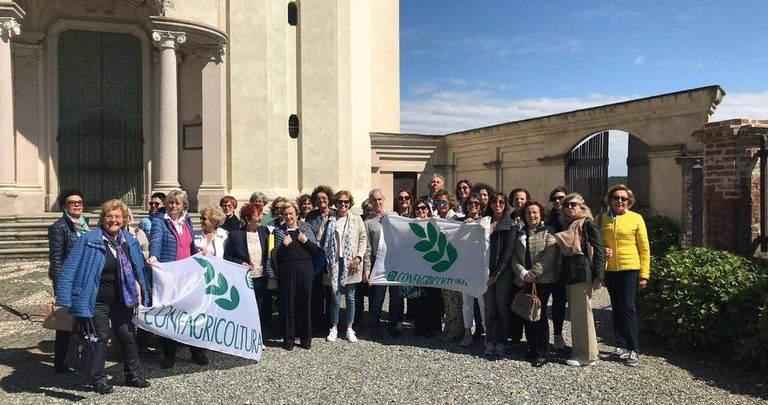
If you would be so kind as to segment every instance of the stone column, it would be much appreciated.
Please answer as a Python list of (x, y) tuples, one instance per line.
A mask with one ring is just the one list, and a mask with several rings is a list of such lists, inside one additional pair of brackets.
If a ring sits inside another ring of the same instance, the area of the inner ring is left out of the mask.
[(160, 69), (159, 128), (157, 149), (154, 155), (155, 177), (152, 191), (162, 191), (166, 192), (180, 187), (178, 179), (178, 136), (177, 58), (176, 53), (176, 48), (187, 40), (184, 32), (163, 31), (157, 30), (152, 33), (152, 38), (155, 44), (160, 50)]
[(198, 190), (198, 207), (217, 206), (219, 199), (227, 193), (226, 140), (225, 90), (224, 75), (224, 61), (225, 45), (202, 49), (199, 52), (203, 63), (202, 71), (202, 181)]
[(0, 17), (0, 146), (0, 188), (7, 188), (16, 186), (15, 169), (16, 164), (15, 157), (15, 139), (13, 93), (12, 61), (11, 52), (11, 38), (20, 34), (20, 25), (14, 17)]

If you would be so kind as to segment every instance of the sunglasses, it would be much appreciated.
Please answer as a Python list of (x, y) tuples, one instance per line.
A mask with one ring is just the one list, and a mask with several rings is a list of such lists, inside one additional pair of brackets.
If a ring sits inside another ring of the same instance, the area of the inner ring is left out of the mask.
[(401, 201), (410, 201), (410, 197), (408, 196), (398, 196), (398, 200)]
[(469, 206), (480, 206), (481, 204), (480, 202), (476, 201), (468, 201), (467, 204)]
[(161, 203), (159, 202), (151, 202), (150, 201), (149, 206), (156, 207), (160, 207), (161, 205)]
[(228, 210), (233, 208), (233, 206), (229, 204), (225, 205), (221, 205), (221, 209), (224, 210)]
[(79, 201), (67, 201), (67, 205), (70, 206), (83, 206), (84, 204), (85, 203), (81, 200)]
[(342, 204), (346, 205), (350, 205), (351, 201), (349, 200), (336, 200), (336, 204), (340, 205)]
[(499, 199), (491, 202), (494, 204), (497, 205), (505, 205), (506, 203), (506, 201), (501, 199)]
[(446, 206), (448, 205), (448, 201), (444, 200), (436, 200), (435, 202), (435, 206), (440, 207)]
[(625, 202), (630, 200), (628, 199), (630, 198), (621, 196), (615, 195), (611, 197), (612, 200), (618, 202)]
[(566, 196), (555, 196), (550, 200), (553, 201), (560, 201)]
[(565, 204), (568, 208), (575, 208), (580, 206), (581, 205), (577, 202), (569, 202)]
[(425, 211), (429, 209), (427, 206), (423, 205), (420, 205), (416, 207), (416, 209), (421, 211)]
[(201, 222), (203, 222), (207, 220), (209, 218), (202, 216), (200, 218)]

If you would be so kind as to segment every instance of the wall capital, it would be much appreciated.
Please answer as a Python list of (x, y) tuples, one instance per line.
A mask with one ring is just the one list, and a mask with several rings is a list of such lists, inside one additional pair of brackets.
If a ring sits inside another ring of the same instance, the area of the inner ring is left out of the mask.
[(171, 31), (157, 30), (152, 31), (152, 39), (156, 46), (162, 49), (176, 49), (178, 45), (180, 45), (186, 42), (186, 34), (183, 32)]
[(21, 27), (16, 18), (10, 17), (0, 17), (0, 38), (4, 41), (8, 41), (11, 37), (20, 35), (21, 31)]
[(223, 57), (226, 53), (226, 44), (219, 44), (221, 45), (202, 46), (196, 47), (193, 52), (198, 55), (206, 62), (210, 61), (216, 63), (220, 63), (223, 61)]

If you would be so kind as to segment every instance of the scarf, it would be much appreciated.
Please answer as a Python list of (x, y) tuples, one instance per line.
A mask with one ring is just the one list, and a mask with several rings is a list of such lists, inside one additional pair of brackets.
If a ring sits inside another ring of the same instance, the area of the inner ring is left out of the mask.
[(583, 231), (584, 223), (588, 218), (584, 217), (573, 221), (568, 225), (566, 229), (554, 235), (561, 252), (565, 256), (577, 256), (584, 255), (582, 248)]
[(75, 219), (67, 214), (66, 213), (67, 218), (73, 223), (77, 236), (79, 237), (88, 232), (89, 230), (87, 221), (84, 216), (81, 215), (79, 219)]
[[(329, 216), (327, 228), (328, 233), (325, 238), (324, 249), (329, 263), (328, 267), (332, 290), (334, 294), (346, 285), (347, 271), (347, 266), (353, 258), (352, 247), (352, 236), (355, 232), (355, 222), (351, 215), (353, 215), (348, 213), (344, 231), (337, 228), (337, 220), (335, 216)], [(339, 239), (344, 241), (341, 253), (339, 252), (337, 244), (337, 234)], [(344, 265), (339, 269), (339, 257), (343, 257)]]
[(118, 232), (116, 240), (104, 232), (104, 236), (111, 248), (115, 250), (120, 272), (121, 282), (121, 292), (124, 302), (127, 307), (133, 307), (139, 304), (138, 299), (138, 293), (136, 289), (136, 280), (133, 273), (133, 268), (130, 262), (130, 260), (123, 248), (125, 241), (122, 232)]

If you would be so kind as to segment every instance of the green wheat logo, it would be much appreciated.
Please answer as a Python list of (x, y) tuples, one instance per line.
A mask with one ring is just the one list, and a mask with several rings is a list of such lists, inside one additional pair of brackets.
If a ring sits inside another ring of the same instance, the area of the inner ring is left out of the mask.
[[(410, 223), (409, 225), (412, 232), (422, 239), (414, 245), (414, 249), (420, 252), (426, 252), (423, 257), (424, 260), (434, 264), (430, 267), (437, 272), (445, 272), (454, 264), (457, 258), (457, 251), (447, 240), (447, 238), (443, 232), (438, 232), (437, 228), (430, 222), (428, 222), (426, 230), (417, 223)], [(446, 259), (442, 260), (444, 255), (448, 255)]]
[[(230, 288), (227, 280), (222, 273), (216, 273), (212, 265), (205, 259), (194, 257), (194, 258), (205, 270), (204, 277), (206, 284), (205, 294), (209, 295), (220, 296), (225, 295), (229, 289), (229, 300), (225, 297), (216, 299), (214, 302), (221, 308), (225, 310), (234, 310), (239, 304), (240, 299), (238, 291), (234, 285)], [(213, 283), (213, 282), (215, 277), (217, 282)]]

